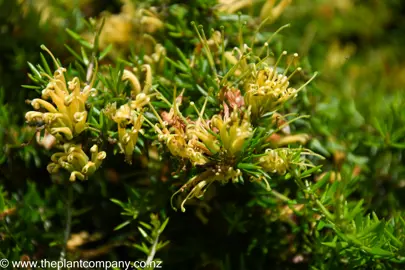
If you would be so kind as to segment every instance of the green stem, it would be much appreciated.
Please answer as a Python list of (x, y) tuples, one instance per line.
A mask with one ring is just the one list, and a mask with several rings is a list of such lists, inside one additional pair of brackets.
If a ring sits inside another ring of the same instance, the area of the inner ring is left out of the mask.
[(67, 190), (68, 188), (68, 195), (66, 205), (66, 225), (64, 233), (64, 245), (60, 254), (60, 260), (62, 260), (66, 258), (67, 244), (71, 232), (72, 214), (73, 192), (73, 188), (71, 184), (72, 183), (67, 183), (68, 185)]
[(273, 189), (269, 192), (277, 198), (290, 204), (291, 203), (293, 203), (293, 200), (292, 200), (286, 196), (276, 191), (276, 190)]
[(159, 233), (156, 237), (156, 238), (152, 246), (148, 257), (146, 261), (146, 265), (149, 266), (153, 260), (155, 256), (156, 253), (157, 243), (158, 245)]
[(325, 216), (331, 221), (335, 220), (334, 219), (334, 217), (325, 207), (317, 198), (315, 201), (315, 202)]

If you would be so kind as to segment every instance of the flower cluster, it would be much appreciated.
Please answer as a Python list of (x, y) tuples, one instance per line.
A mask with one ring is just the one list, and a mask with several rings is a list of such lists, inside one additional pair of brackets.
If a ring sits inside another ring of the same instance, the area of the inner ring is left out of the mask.
[(116, 103), (110, 105), (106, 111), (112, 120), (117, 123), (118, 129), (118, 145), (125, 156), (125, 161), (130, 164), (132, 163), (132, 157), (138, 138), (139, 133), (143, 132), (141, 128), (144, 119), (142, 115), (133, 110), (129, 104), (126, 104), (119, 107), (119, 109), (116, 109)]
[[(279, 73), (277, 69), (277, 65), (282, 57), (288, 54), (284, 51), (275, 65), (271, 67), (267, 66), (257, 71), (252, 72), (251, 78), (246, 81), (245, 88), (245, 93), (244, 97), (246, 105), (251, 107), (252, 113), (254, 117), (259, 117), (268, 112), (275, 110), (280, 105), (284, 103), (291, 98), (296, 96), (300, 89), (296, 89), (292, 87), (289, 87), (290, 83), (289, 80), (296, 72), (302, 70), (299, 66), (288, 78), (286, 75), (288, 71), (288, 66), (283, 73)], [(298, 57), (298, 54), (294, 54), (294, 58)]]
[(213, 156), (218, 155), (226, 157), (230, 160), (236, 157), (241, 151), (246, 140), (251, 137), (253, 133), (253, 129), (250, 122), (250, 112), (235, 109), (229, 115), (229, 110), (222, 114), (217, 114), (208, 120), (204, 119), (205, 102), (201, 112), (196, 108), (194, 102), (189, 103), (198, 112), (198, 117), (195, 121), (188, 119), (181, 115), (178, 107), (181, 102), (181, 96), (177, 98), (169, 114), (165, 111), (162, 115), (165, 121), (161, 120), (162, 129), (156, 126), (155, 127), (159, 135), (159, 140), (163, 142), (168, 148), (172, 155), (187, 159), (194, 165), (205, 165)]
[(233, 183), (237, 183), (239, 177), (243, 174), (239, 169), (235, 169), (231, 166), (224, 166), (216, 165), (213, 169), (207, 170), (202, 173), (197, 175), (192, 178), (181, 188), (177, 192), (172, 195), (172, 200), (177, 193), (186, 191), (184, 189), (191, 189), (187, 196), (181, 203), (181, 208), (182, 212), (185, 212), (184, 204), (189, 200), (193, 198), (201, 198), (212, 183), (216, 182), (216, 181), (226, 185), (231, 179)]
[(70, 172), (70, 180), (75, 181), (76, 179), (85, 180), (99, 168), (103, 159), (107, 156), (104, 151), (99, 152), (97, 144), (91, 148), (91, 161), (82, 149), (81, 145), (76, 144), (76, 137), (88, 128), (87, 121), (88, 113), (86, 107), (86, 103), (91, 93), (95, 93), (96, 89), (92, 88), (95, 79), (95, 75), (90, 83), (81, 88), (81, 82), (77, 76), (70, 81), (66, 81), (65, 76), (66, 69), (60, 66), (52, 54), (44, 47), (52, 57), (55, 63), (58, 67), (53, 76), (42, 74), (50, 79), (46, 87), (42, 92), (42, 98), (35, 98), (31, 103), (35, 110), (27, 112), (25, 117), (28, 122), (42, 123), (45, 129), (45, 135), (41, 141), (40, 134), (36, 134), (38, 143), (49, 149), (54, 146), (64, 151), (55, 153), (51, 158), (52, 162), (47, 167), (49, 173), (57, 173), (62, 168)]
[(144, 118), (142, 112), (144, 106), (150, 103), (150, 96), (147, 94), (152, 86), (152, 80), (151, 67), (147, 65), (142, 66), (146, 72), (146, 79), (143, 88), (136, 75), (128, 70), (124, 70), (122, 80), (130, 82), (132, 91), (131, 92), (132, 100), (121, 106), (117, 109), (117, 104), (113, 103), (106, 106), (103, 111), (105, 115), (106, 115), (118, 125), (118, 145), (122, 153), (124, 153), (126, 162), (132, 165), (132, 156), (138, 140), (139, 133), (143, 133), (142, 125), (144, 121)]
[[(134, 42), (136, 46), (142, 47), (138, 43), (143, 45), (142, 46), (147, 55), (153, 51), (154, 41), (144, 37), (144, 33), (151, 34), (163, 28), (164, 23), (160, 20), (156, 11), (152, 8), (146, 9), (137, 7), (133, 1), (129, 0), (122, 0), (122, 4), (121, 12), (117, 14), (104, 14), (105, 21), (104, 26), (99, 38), (100, 45), (100, 49), (103, 50), (109, 45), (113, 44), (115, 48), (115, 52), (112, 52), (113, 55), (118, 56), (118, 52), (128, 52), (130, 47), (128, 45)], [(89, 36), (88, 38), (92, 40), (94, 38)], [(138, 42), (141, 38), (142, 42)]]
[[(264, 5), (260, 7), (260, 20), (269, 20), (268, 23), (275, 21), (291, 3), (293, 0), (283, 0), (279, 1), (273, 0), (264, 1)], [(234, 14), (238, 11), (243, 9), (248, 8), (255, 4), (255, 1), (247, 0), (219, 0), (218, 10), (225, 13), (230, 14)]]
[[(197, 114), (197, 119), (192, 120), (183, 116), (179, 108), (182, 102), (182, 95), (176, 98), (170, 111), (162, 114), (163, 120), (155, 113), (161, 123), (154, 126), (160, 141), (167, 147), (171, 154), (202, 169), (200, 173), (194, 176), (173, 195), (189, 190), (188, 195), (180, 204), (183, 212), (186, 200), (202, 197), (209, 186), (215, 182), (226, 183), (230, 180), (235, 183), (242, 179), (245, 172), (252, 181), (265, 181), (268, 188), (270, 188), (268, 181), (270, 174), (284, 175), (294, 167), (305, 168), (312, 165), (304, 156), (313, 154), (307, 150), (299, 148), (278, 148), (281, 146), (293, 143), (305, 144), (308, 139), (306, 134), (290, 135), (289, 122), (282, 115), (276, 112), (279, 107), (293, 97), (311, 81), (313, 77), (298, 89), (290, 86), (290, 80), (301, 68), (297, 68), (288, 76), (290, 66), (297, 60), (298, 54), (293, 54), (292, 59), (284, 70), (277, 68), (280, 60), (288, 54), (284, 51), (273, 66), (264, 64), (262, 68), (257, 70), (235, 58), (234, 70), (240, 69), (239, 75), (235, 71), (234, 76), (243, 75), (243, 92), (226, 82), (219, 86), (218, 100), (222, 103), (222, 111), (208, 118), (205, 114), (208, 98), (199, 111), (193, 102), (189, 102)], [(266, 129), (274, 127), (271, 133), (279, 138), (270, 137), (265, 140), (267, 144), (267, 150), (252, 144), (254, 140), (255, 128), (263, 125), (258, 120), (270, 111), (273, 117), (264, 121), (267, 125)], [(244, 161), (245, 156), (252, 154), (257, 157)], [(245, 54), (240, 51), (239, 59)], [(277, 134), (280, 130), (284, 134)]]
[[(178, 108), (182, 102), (182, 94), (176, 98), (172, 105), (170, 112), (163, 112), (161, 117), (156, 114), (160, 121), (160, 126), (155, 124), (155, 129), (158, 134), (158, 138), (168, 149), (172, 155), (189, 162), (194, 166), (200, 166), (204, 168), (203, 172), (190, 179), (175, 195), (179, 192), (191, 189), (187, 196), (183, 201), (180, 208), (184, 211), (184, 203), (188, 200), (195, 197), (198, 198), (202, 196), (207, 188), (214, 182), (226, 183), (230, 180), (237, 182), (242, 173), (236, 167), (237, 161), (241, 156), (245, 142), (253, 135), (253, 129), (250, 119), (250, 111), (246, 110), (242, 107), (243, 101), (239, 91), (234, 90), (225, 92), (223, 96), (224, 100), (224, 111), (214, 115), (210, 118), (206, 119), (204, 114), (207, 104), (207, 98), (200, 112), (192, 101), (190, 104), (195, 110), (198, 116), (196, 120), (192, 120), (183, 116)], [(227, 104), (231, 106), (231, 110)]]
[(294, 166), (299, 166), (297, 167), (305, 170), (308, 167), (313, 167), (312, 163), (304, 157), (308, 155), (317, 156), (323, 158), (318, 155), (307, 149), (299, 148), (278, 148), (274, 149), (266, 149), (265, 154), (258, 159), (258, 163), (262, 168), (266, 172), (280, 175), (284, 175)]
[(282, 175), (286, 173), (290, 165), (292, 151), (290, 149), (282, 148), (280, 149), (268, 149), (265, 151), (265, 155), (259, 159), (259, 163), (265, 171), (272, 173), (276, 173), (280, 175)]
[(66, 143), (63, 147), (65, 152), (60, 152), (53, 154), (51, 158), (52, 162), (47, 167), (48, 172), (52, 174), (58, 172), (60, 168), (63, 168), (70, 172), (70, 181), (75, 181), (76, 179), (85, 180), (95, 172), (100, 166), (102, 162), (106, 157), (106, 152), (103, 151), (99, 152), (97, 145), (93, 145), (90, 150), (91, 154), (91, 159), (86, 155), (81, 146), (79, 146), (72, 144)]
[[(29, 122), (43, 122), (48, 132), (56, 137), (60, 141), (70, 141), (86, 129), (87, 111), (85, 107), (85, 104), (91, 92), (96, 90), (89, 85), (87, 85), (81, 90), (80, 80), (76, 77), (72, 80), (66, 83), (64, 74), (67, 70), (63, 67), (59, 67), (54, 74), (47, 86), (42, 92), (42, 98), (33, 99), (31, 103), (36, 111), (31, 111), (26, 113), (26, 120)], [(47, 112), (39, 112), (42, 108)], [(48, 102), (49, 98), (53, 103)]]

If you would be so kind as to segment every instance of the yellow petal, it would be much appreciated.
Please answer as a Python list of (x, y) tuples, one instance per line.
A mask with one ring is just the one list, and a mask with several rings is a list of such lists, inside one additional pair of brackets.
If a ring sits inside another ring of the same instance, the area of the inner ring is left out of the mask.
[(40, 99), (36, 99), (32, 100), (31, 104), (34, 108), (34, 109), (38, 110), (42, 107), (41, 106), (50, 112), (55, 113), (57, 113), (58, 112), (54, 106), (50, 103), (44, 100)]
[(67, 140), (71, 140), (73, 139), (73, 135), (71, 130), (67, 127), (61, 127), (57, 128), (51, 128), (51, 134), (53, 135), (55, 135), (59, 133), (65, 134), (63, 135), (65, 136)]
[(130, 81), (130, 82), (132, 86), (132, 96), (134, 97), (138, 95), (141, 91), (141, 86), (139, 81), (137, 77), (131, 71), (125, 70), (124, 69), (122, 79), (123, 81), (127, 80)]
[(94, 163), (90, 161), (91, 162), (89, 162), (83, 167), (82, 172), (84, 175), (89, 176), (93, 174), (96, 170), (97, 169), (95, 164)]
[(84, 180), (85, 180), (85, 176), (81, 173), (77, 171), (73, 171), (70, 176), (69, 180), (73, 182), (77, 180), (75, 179)]

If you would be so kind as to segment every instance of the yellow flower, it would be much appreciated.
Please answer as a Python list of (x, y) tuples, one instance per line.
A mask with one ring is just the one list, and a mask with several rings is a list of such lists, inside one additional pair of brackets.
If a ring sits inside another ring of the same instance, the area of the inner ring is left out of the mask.
[(87, 113), (85, 106), (87, 100), (90, 94), (96, 90), (91, 85), (86, 85), (81, 90), (80, 81), (77, 77), (66, 83), (65, 76), (66, 69), (62, 67), (59, 67), (54, 74), (47, 86), (42, 92), (42, 98), (33, 99), (31, 103), (35, 110), (45, 109), (48, 112), (44, 112), (33, 111), (27, 112), (25, 117), (28, 122), (39, 121), (43, 121), (48, 132), (56, 137), (60, 141), (68, 141), (77, 136), (86, 129)]
[(123, 81), (129, 81), (132, 87), (131, 94), (132, 98), (136, 98), (130, 102), (131, 108), (139, 111), (147, 104), (149, 103), (150, 99), (149, 93), (152, 87), (152, 70), (150, 65), (146, 64), (142, 66), (143, 71), (145, 71), (145, 80), (144, 85), (142, 90), (141, 85), (136, 75), (132, 72), (128, 70), (124, 70), (122, 78)]
[(85, 180), (90, 176), (100, 167), (102, 162), (106, 157), (106, 153), (103, 151), (99, 152), (97, 145), (92, 145), (94, 146), (90, 149), (91, 155), (91, 159), (87, 156), (80, 146), (66, 143), (63, 147), (65, 152), (58, 152), (52, 155), (51, 159), (52, 163), (48, 164), (47, 168), (48, 172), (52, 174), (58, 172), (61, 167), (71, 173), (70, 177), (70, 181), (75, 181), (76, 179)]
[[(118, 52), (128, 53), (130, 49), (130, 44), (134, 43), (137, 49), (143, 49), (147, 55), (151, 54), (155, 44), (149, 38), (145, 38), (145, 33), (151, 34), (161, 29), (164, 25), (153, 8), (145, 9), (136, 7), (133, 0), (122, 0), (122, 6), (120, 14), (104, 14), (105, 21), (102, 32), (99, 37), (100, 50), (104, 50), (108, 45), (113, 44), (115, 49), (112, 52), (114, 58), (120, 55)], [(92, 40), (95, 37), (91, 37)]]
[[(109, 115), (113, 121), (117, 122), (118, 128), (118, 144), (121, 150), (121, 152), (125, 154), (125, 159), (130, 165), (132, 162), (132, 157), (138, 138), (139, 133), (144, 131), (141, 129), (144, 119), (141, 114), (137, 114), (134, 110), (132, 110), (129, 104), (122, 105), (117, 111), (115, 108), (115, 104), (108, 107), (109, 111)], [(127, 127), (131, 125), (133, 126), (128, 130)]]
[(251, 6), (253, 3), (253, 1), (251, 0), (219, 0), (219, 4), (218, 11), (226, 13), (231, 14), (244, 8)]
[(219, 134), (221, 139), (223, 149), (224, 149), (226, 154), (230, 156), (234, 156), (241, 151), (246, 140), (251, 137), (253, 133), (253, 129), (249, 118), (250, 112), (248, 111), (244, 114), (242, 119), (240, 119), (240, 115), (237, 111), (233, 111), (230, 117), (223, 120), (219, 115), (215, 115), (212, 119), (212, 125), (219, 130)]
[(210, 128), (206, 123), (197, 120), (196, 122), (188, 125), (186, 130), (187, 138), (189, 139), (190, 145), (197, 149), (203, 150), (206, 154), (211, 155), (215, 155), (220, 149), (219, 142), (213, 134), (209, 132)]
[(285, 8), (286, 8), (291, 4), (292, 0), (282, 0), (276, 5), (275, 6), (276, 0), (267, 0), (263, 6), (260, 15), (261, 20), (269, 19), (268, 23), (270, 23), (274, 21), (281, 15)]
[(154, 71), (162, 71), (164, 67), (165, 58), (166, 54), (166, 50), (164, 46), (161, 44), (157, 43), (154, 48), (154, 52), (151, 53), (153, 54), (147, 55), (149, 54), (145, 54), (143, 58), (144, 62), (152, 67)]
[(284, 175), (287, 171), (289, 169), (290, 163), (291, 152), (290, 149), (281, 148), (279, 149), (268, 149), (265, 151), (265, 155), (260, 158), (259, 161), (260, 166), (266, 171), (272, 173), (276, 173), (280, 175)]
[(315, 153), (308, 149), (300, 148), (277, 148), (275, 149), (267, 149), (264, 155), (258, 159), (258, 165), (262, 167), (265, 172), (278, 174), (282, 175), (286, 174), (289, 169), (293, 166), (297, 166), (298, 170), (305, 170), (309, 167), (315, 167), (305, 156), (315, 156), (319, 158), (324, 159), (323, 157)]
[(177, 130), (173, 133), (163, 133), (158, 136), (158, 140), (165, 142), (166, 145), (173, 156), (177, 156), (185, 158), (189, 157), (188, 156), (187, 149), (187, 145), (184, 134), (182, 134), (180, 130)]
[(235, 170), (233, 167), (225, 166), (215, 166), (215, 168), (207, 170), (197, 175), (192, 178), (176, 192), (172, 196), (171, 201), (179, 193), (191, 188), (191, 190), (181, 204), (181, 208), (182, 212), (186, 212), (184, 206), (187, 201), (193, 198), (201, 198), (205, 192), (211, 184), (217, 181), (223, 184), (228, 183), (230, 179), (234, 183), (238, 182), (238, 178), (243, 173), (238, 169)]
[(281, 74), (277, 69), (278, 64), (282, 58), (288, 54), (285, 50), (276, 62), (274, 66), (266, 66), (258, 71), (254, 70), (252, 73), (251, 78), (246, 81), (245, 86), (245, 92), (244, 99), (246, 106), (250, 107), (252, 115), (255, 119), (260, 117), (265, 113), (273, 111), (290, 99), (297, 96), (298, 92), (304, 88), (307, 84), (315, 78), (316, 74), (311, 78), (307, 82), (297, 89), (293, 87), (290, 87), (290, 79), (295, 73), (301, 71), (300, 67), (297, 68), (287, 77), (290, 66), (298, 54), (294, 54), (293, 59), (284, 70)]

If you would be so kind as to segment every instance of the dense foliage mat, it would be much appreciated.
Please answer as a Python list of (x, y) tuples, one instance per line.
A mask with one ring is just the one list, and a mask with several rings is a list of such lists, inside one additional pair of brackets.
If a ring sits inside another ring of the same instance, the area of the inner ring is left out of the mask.
[(217, 1), (100, 1), (0, 0), (0, 257), (13, 261), (65, 260), (76, 261), (160, 261), (165, 269), (402, 269), (405, 262), (405, 222), (404, 217), (405, 168), (404, 164), (405, 134), (405, 58), (402, 51), (405, 40), (404, 1), (221, 0)]

